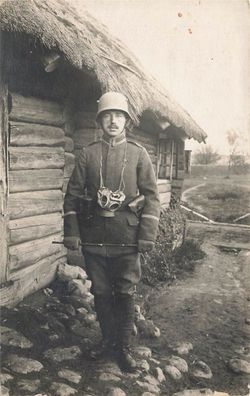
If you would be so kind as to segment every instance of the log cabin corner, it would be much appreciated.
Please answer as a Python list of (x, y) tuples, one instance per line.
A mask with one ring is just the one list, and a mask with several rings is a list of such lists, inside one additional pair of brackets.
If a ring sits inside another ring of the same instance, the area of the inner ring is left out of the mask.
[(157, 81), (145, 73), (138, 61), (120, 41), (113, 37), (103, 25), (86, 12), (79, 16), (76, 10), (63, 0), (5, 0), (0, 6), (0, 95), (0, 240), (1, 256), (0, 277), (2, 306), (14, 305), (28, 295), (46, 286), (54, 279), (58, 264), (67, 262), (67, 250), (61, 245), (52, 244), (53, 240), (61, 241), (63, 226), (63, 199), (65, 190), (75, 162), (75, 158), (83, 146), (101, 137), (95, 123), (96, 101), (104, 91), (112, 90), (123, 92), (131, 102), (131, 112), (136, 126), (129, 136), (143, 145), (148, 151), (155, 167), (162, 205), (168, 206), (172, 192), (180, 194), (185, 171), (184, 149), (185, 139), (192, 138), (200, 142), (205, 141), (206, 135), (185, 110), (173, 100)]

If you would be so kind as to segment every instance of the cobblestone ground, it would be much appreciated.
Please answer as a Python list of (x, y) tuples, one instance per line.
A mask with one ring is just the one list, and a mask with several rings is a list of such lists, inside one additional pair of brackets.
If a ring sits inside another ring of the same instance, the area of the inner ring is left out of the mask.
[(155, 395), (204, 396), (208, 395), (223, 396), (227, 392), (231, 395), (247, 395), (250, 369), (249, 357), (249, 317), (246, 313), (250, 303), (250, 295), (247, 290), (249, 283), (249, 255), (227, 255), (208, 250), (208, 256), (197, 268), (194, 274), (167, 287), (156, 290), (141, 288), (135, 314), (136, 318), (133, 341), (138, 370), (132, 374), (122, 372), (116, 364), (115, 356), (99, 361), (93, 361), (90, 357), (91, 348), (100, 340), (100, 333), (93, 309), (93, 299), (89, 291), (90, 285), (83, 270), (78, 270), (74, 267), (61, 268), (58, 273), (59, 280), (49, 288), (39, 292), (25, 300), (14, 308), (3, 308), (1, 316), (1, 395), (20, 396), (66, 396), (70, 395), (99, 396), (146, 396)]

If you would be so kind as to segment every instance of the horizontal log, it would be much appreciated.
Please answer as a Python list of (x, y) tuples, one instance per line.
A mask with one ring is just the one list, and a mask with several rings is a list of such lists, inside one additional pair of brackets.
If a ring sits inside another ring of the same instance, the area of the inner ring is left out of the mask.
[(75, 155), (70, 153), (65, 153), (65, 159), (64, 176), (65, 178), (69, 178), (71, 175), (75, 166)]
[(11, 219), (15, 219), (38, 215), (52, 213), (62, 211), (63, 203), (63, 196), (62, 191), (58, 190), (50, 190), (48, 191), (27, 192), (13, 193), (9, 195), (8, 206), (8, 212)]
[(55, 275), (56, 269), (55, 264), (58, 265), (58, 261), (66, 261), (66, 250), (64, 249), (65, 250), (52, 254), (51, 256), (43, 258), (36, 263), (27, 267), (11, 272), (9, 276), (10, 280), (15, 281), (17, 281), (23, 278), (29, 278), (34, 282), (36, 278), (36, 275), (42, 272), (45, 274), (45, 273), (50, 271), (51, 266), (53, 266), (53, 271)]
[(94, 129), (77, 129), (75, 132), (73, 137), (74, 141), (74, 145), (75, 149), (79, 149), (80, 148), (85, 147), (94, 141), (95, 141), (99, 140), (102, 134), (100, 130)]
[(60, 128), (47, 125), (34, 124), (30, 123), (23, 123), (14, 121), (10, 121), (10, 145), (15, 146), (60, 146), (65, 147), (65, 138), (64, 131)]
[(57, 103), (45, 100), (35, 98), (31, 97), (23, 97), (22, 95), (11, 93), (11, 111), (9, 116), (10, 120), (42, 124), (46, 125), (61, 126), (64, 124), (64, 120), (63, 113), (62, 109)]
[(186, 223), (185, 237), (201, 241), (205, 240), (211, 242), (215, 244), (232, 247), (237, 245), (243, 247), (250, 248), (250, 226), (230, 224), (226, 223), (217, 223), (215, 222), (211, 223), (207, 223), (195, 221), (188, 220)]
[(172, 192), (171, 191), (171, 182), (168, 180), (163, 181), (165, 182), (157, 183), (158, 191), (160, 193)]
[(75, 114), (75, 120), (76, 128), (78, 129), (87, 128), (91, 128), (95, 129), (96, 127), (96, 113), (90, 112), (86, 112), (82, 111)]
[(43, 169), (62, 168), (65, 162), (64, 153), (64, 148), (60, 147), (40, 147), (9, 147), (10, 161), (10, 170), (25, 169)]
[(58, 252), (65, 251), (63, 245), (57, 244), (52, 244), (53, 241), (61, 241), (62, 239), (61, 233), (59, 234), (54, 234), (50, 236), (39, 239), (26, 242), (15, 245), (9, 247), (9, 255), (10, 271), (14, 271), (21, 268), (27, 267), (34, 264), (43, 258), (48, 257)]
[(40, 190), (61, 189), (63, 184), (63, 169), (43, 169), (41, 170), (21, 170), (13, 171), (13, 170), (9, 172), (9, 189), (11, 193), (15, 192), (34, 191)]
[(134, 140), (143, 145), (146, 144), (154, 146), (156, 149), (157, 145), (158, 139), (156, 135), (150, 134), (138, 129), (134, 129), (132, 133), (131, 131), (128, 135), (128, 138), (132, 140)]
[(66, 135), (64, 139), (65, 141), (65, 151), (68, 152), (73, 152), (74, 150), (74, 143), (73, 139), (67, 136)]
[(20, 302), (27, 296), (49, 285), (55, 278), (58, 265), (66, 263), (66, 256), (56, 258), (56, 255), (52, 255), (52, 256), (42, 260), (33, 266), (19, 271), (13, 272), (10, 276), (10, 280), (13, 280), (13, 284), (6, 287), (2, 287), (0, 290), (0, 305), (10, 307), (16, 306), (16, 304)]
[(35, 216), (18, 219), (10, 220), (9, 224), (10, 244), (16, 244), (36, 239), (60, 232), (61, 232), (63, 228), (62, 213), (55, 213)]

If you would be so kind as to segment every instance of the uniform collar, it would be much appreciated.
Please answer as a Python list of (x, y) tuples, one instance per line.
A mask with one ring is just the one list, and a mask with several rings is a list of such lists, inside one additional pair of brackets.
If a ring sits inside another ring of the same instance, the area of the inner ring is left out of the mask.
[(107, 134), (103, 134), (102, 140), (106, 143), (112, 146), (115, 146), (120, 144), (126, 141), (126, 133), (124, 130), (122, 133), (117, 136), (113, 137), (108, 136)]

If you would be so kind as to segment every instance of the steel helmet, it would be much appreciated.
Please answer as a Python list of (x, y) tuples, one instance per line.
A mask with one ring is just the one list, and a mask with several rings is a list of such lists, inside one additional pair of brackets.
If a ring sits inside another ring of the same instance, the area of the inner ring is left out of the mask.
[(125, 112), (129, 117), (131, 120), (132, 118), (129, 112), (128, 105), (128, 100), (123, 94), (116, 92), (109, 91), (111, 92), (104, 93), (101, 97), (98, 102), (98, 109), (96, 117), (97, 121), (98, 119), (100, 114), (105, 111), (110, 110), (117, 110)]

